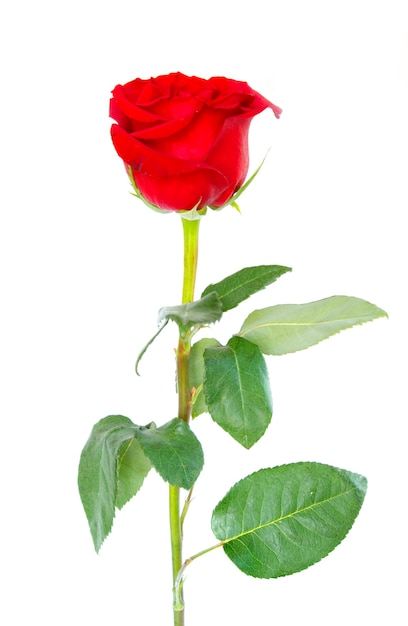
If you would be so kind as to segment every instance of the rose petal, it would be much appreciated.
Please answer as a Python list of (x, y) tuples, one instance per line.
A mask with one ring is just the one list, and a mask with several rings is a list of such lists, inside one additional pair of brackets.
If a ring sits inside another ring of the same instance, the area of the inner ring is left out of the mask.
[(165, 210), (190, 210), (196, 206), (200, 208), (206, 205), (219, 207), (226, 203), (243, 184), (248, 170), (248, 133), (251, 120), (259, 113), (269, 107), (278, 118), (282, 110), (251, 88), (246, 83), (221, 77), (204, 79), (179, 73), (173, 73), (149, 79), (137, 79), (122, 86), (116, 86), (112, 93), (110, 115), (117, 122), (111, 129), (113, 143), (119, 155), (127, 165), (131, 165), (136, 184), (147, 200)]
[(176, 211), (183, 210), (187, 211), (195, 208), (200, 209), (206, 206), (212, 206), (217, 198), (221, 195), (228, 185), (227, 180), (221, 173), (207, 167), (203, 167), (197, 171), (175, 176), (152, 177), (139, 172), (133, 173), (136, 184), (142, 194), (148, 201), (164, 210)]
[(135, 139), (117, 126), (112, 125), (112, 139), (119, 155), (123, 160), (125, 164), (132, 167), (134, 179), (142, 194), (146, 199), (157, 206), (166, 210), (190, 210), (200, 201), (199, 208), (214, 203), (219, 196), (228, 188), (229, 182), (224, 174), (211, 165), (204, 163), (200, 163), (169, 157), (156, 152)]

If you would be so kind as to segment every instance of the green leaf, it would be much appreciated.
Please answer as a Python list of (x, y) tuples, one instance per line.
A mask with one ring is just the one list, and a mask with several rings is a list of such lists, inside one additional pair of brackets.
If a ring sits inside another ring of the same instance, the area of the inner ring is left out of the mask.
[(186, 489), (190, 489), (198, 478), (204, 463), (203, 451), (200, 442), (187, 424), (178, 418), (176, 418), (156, 429), (146, 429), (138, 431), (138, 439), (145, 454), (165, 481), (173, 485)]
[(218, 283), (209, 285), (202, 293), (202, 297), (212, 292), (216, 292), (222, 304), (222, 309), (224, 312), (233, 308), (243, 301), (272, 283), (285, 273), (291, 271), (291, 268), (277, 265), (264, 265), (245, 268), (227, 277)]
[(204, 351), (207, 347), (222, 346), (216, 339), (210, 338), (204, 338), (197, 342), (193, 345), (190, 353), (189, 368), (189, 373), (190, 387), (195, 390), (193, 399), (192, 416), (194, 418), (203, 413), (208, 412), (208, 408), (206, 403), (203, 389), (204, 371)]
[(117, 482), (116, 507), (120, 509), (138, 492), (152, 466), (150, 462), (144, 454), (140, 444), (136, 439), (130, 439), (124, 443), (118, 455)]
[(261, 438), (270, 422), (272, 415), (272, 404), (267, 367), (259, 348), (253, 344), (239, 337), (233, 337), (225, 347), (207, 347), (204, 353), (205, 372), (204, 387), (205, 398), (212, 418), (219, 425), (244, 447), (249, 448)]
[[(115, 504), (117, 496), (117, 483), (118, 479), (117, 462), (120, 451), (126, 443), (133, 439), (137, 428), (129, 418), (119, 415), (105, 417), (95, 425), (81, 455), (79, 467), (78, 484), (80, 495), (88, 521), (96, 552), (98, 552), (104, 540), (111, 530), (115, 513)], [(123, 506), (123, 495), (119, 499)]]
[(387, 317), (387, 313), (369, 302), (354, 297), (340, 296), (334, 296), (319, 301), (303, 304), (296, 304), (278, 305), (255, 311), (248, 316), (238, 334), (257, 345), (264, 354), (270, 354), (279, 355), (298, 351), (318, 343), (342, 330), (382, 317)]
[(170, 319), (176, 322), (182, 328), (187, 329), (194, 325), (206, 325), (219, 320), (222, 315), (222, 305), (216, 293), (212, 292), (199, 300), (185, 304), (161, 308), (159, 311), (158, 323), (160, 324), (164, 319)]
[(135, 367), (135, 371), (138, 376), (139, 374), (138, 367), (141, 360), (147, 350), (153, 342), (167, 325), (169, 320), (166, 320), (155, 334), (148, 342), (143, 348), (140, 352), (136, 360)]
[(101, 419), (93, 428), (90, 436), (81, 454), (78, 476), (78, 483), (80, 495), (88, 521), (95, 548), (98, 553), (103, 542), (111, 530), (115, 513), (115, 506), (120, 509), (135, 495), (142, 485), (145, 477), (153, 465), (164, 480), (176, 486), (188, 489), (193, 485), (203, 467), (203, 454), (201, 445), (187, 424), (177, 418), (158, 428), (153, 423), (143, 426), (134, 425), (128, 417), (115, 415)]
[(212, 518), (212, 528), (216, 537), (223, 542), (223, 549), (236, 566), (248, 575), (261, 578), (274, 578), (298, 572), (312, 565), (330, 553), (346, 536), (359, 512), (366, 492), (366, 479), (360, 475), (319, 463), (296, 463), (258, 471), (235, 484), (214, 510)]

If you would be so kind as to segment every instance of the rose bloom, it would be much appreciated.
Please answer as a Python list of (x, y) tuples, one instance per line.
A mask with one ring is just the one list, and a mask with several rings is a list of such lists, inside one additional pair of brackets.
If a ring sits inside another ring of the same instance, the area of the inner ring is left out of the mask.
[(207, 207), (218, 208), (226, 204), (243, 184), (247, 175), (249, 162), (248, 149), (248, 135), (250, 123), (254, 116), (270, 107), (277, 118), (282, 110), (250, 88), (247, 83), (220, 77), (206, 79), (185, 76), (179, 72), (148, 79), (137, 79), (114, 88), (110, 106), (110, 116), (118, 123), (112, 125), (111, 134), (115, 149), (131, 172), (138, 190), (148, 202), (165, 211), (187, 211)]

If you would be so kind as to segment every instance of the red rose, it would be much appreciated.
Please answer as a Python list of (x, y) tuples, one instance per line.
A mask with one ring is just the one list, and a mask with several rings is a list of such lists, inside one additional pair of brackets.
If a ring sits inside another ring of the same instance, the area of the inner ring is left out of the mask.
[(217, 208), (225, 204), (243, 184), (248, 170), (248, 133), (250, 123), (253, 117), (269, 106), (279, 118), (280, 109), (244, 83), (222, 77), (214, 77), (207, 80), (178, 73), (174, 73), (145, 80), (139, 79), (115, 87), (110, 104), (110, 116), (118, 123), (112, 125), (111, 134), (115, 149), (127, 167), (131, 167), (135, 183), (144, 198), (161, 209), (171, 211), (198, 209), (208, 206)]

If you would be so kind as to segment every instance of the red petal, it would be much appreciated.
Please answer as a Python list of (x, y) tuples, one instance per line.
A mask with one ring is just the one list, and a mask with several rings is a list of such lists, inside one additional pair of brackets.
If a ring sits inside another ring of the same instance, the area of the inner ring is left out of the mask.
[(199, 209), (209, 205), (213, 205), (216, 199), (222, 192), (226, 188), (227, 182), (224, 176), (215, 170), (203, 167), (199, 170), (178, 176), (162, 177), (154, 177), (145, 175), (139, 172), (134, 172), (135, 182), (143, 196), (153, 204), (164, 210), (176, 211), (183, 210), (190, 210), (196, 207)]

